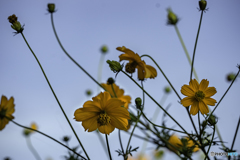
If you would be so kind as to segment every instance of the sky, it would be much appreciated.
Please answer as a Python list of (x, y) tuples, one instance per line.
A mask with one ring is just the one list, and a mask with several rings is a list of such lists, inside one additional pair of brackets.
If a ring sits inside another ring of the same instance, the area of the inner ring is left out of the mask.
[[(140, 55), (147, 54), (153, 57), (162, 69), (182, 98), (185, 96), (180, 93), (181, 86), (189, 83), (190, 75), (190, 66), (173, 26), (167, 25), (167, 8), (171, 8), (179, 17), (178, 27), (191, 58), (193, 51), (201, 12), (198, 11), (198, 0), (170, 0), (166, 1), (158, 0), (145, 1), (141, 0), (126, 0), (116, 1), (104, 0), (98, 1), (94, 0), (88, 1), (78, 0), (65, 1), (61, 0), (49, 1), (13, 0), (9, 1), (0, 1), (0, 47), (0, 71), (1, 77), (0, 94), (9, 97), (14, 96), (15, 110), (14, 119), (17, 123), (28, 126), (33, 122), (37, 123), (39, 130), (59, 140), (66, 135), (71, 137), (70, 146), (75, 148), (78, 144), (53, 95), (37, 63), (20, 34), (15, 36), (7, 18), (15, 13), (20, 23), (25, 25), (23, 33), (41, 63), (58, 98), (91, 159), (108, 159), (95, 132), (85, 132), (80, 122), (76, 122), (73, 115), (75, 110), (82, 107), (83, 103), (99, 93), (99, 88), (91, 79), (74, 64), (68, 58), (61, 49), (57, 42), (53, 32), (47, 8), (47, 3), (55, 3), (57, 11), (54, 15), (54, 22), (59, 37), (64, 47), (71, 56), (96, 79), (98, 79), (98, 70), (101, 54), (100, 49), (102, 45), (108, 45), (109, 51), (104, 57), (104, 61), (108, 59), (118, 61), (121, 53), (115, 48), (124, 45)], [(218, 1), (210, 0), (207, 5), (208, 11), (204, 14), (196, 51), (194, 66), (200, 80), (205, 79), (209, 80), (209, 86), (213, 86), (218, 90), (213, 98), (219, 101), (231, 83), (226, 81), (226, 74), (238, 72), (237, 64), (240, 64), (240, 34), (239, 29), (240, 21), (239, 17), (240, 13), (239, 7), (240, 1), (236, 0), (226, 1)], [(239, 117), (240, 106), (240, 87), (238, 78), (220, 104), (215, 113), (218, 117), (218, 127), (225, 144), (230, 147)], [(23, 129), (10, 122), (0, 133), (0, 160), (9, 157), (13, 160), (22, 159), (35, 159), (27, 146), (26, 140), (22, 134)], [(63, 156), (67, 154), (67, 149), (39, 134), (35, 133), (29, 138), (43, 160), (51, 160), (64, 159)], [(162, 107), (170, 105), (169, 112), (189, 132), (194, 131), (184, 107), (180, 105), (178, 97), (172, 92), (167, 98)], [(159, 102), (164, 95), (163, 88), (169, 85), (158, 69), (158, 76), (154, 79), (149, 79), (144, 82), (145, 89)], [(116, 79), (116, 84), (123, 88), (126, 94), (132, 96), (132, 103), (134, 106), (134, 99), (142, 96), (141, 90), (127, 77), (120, 72)], [(117, 131), (115, 131), (108, 136), (114, 160), (123, 159), (114, 151), (120, 148)], [(157, 106), (150, 99), (146, 97), (145, 108), (145, 114), (151, 119)], [(108, 78), (116, 76), (105, 62), (102, 71), (101, 82), (105, 83)], [(141, 147), (135, 155), (141, 152), (143, 141), (134, 137), (131, 144), (134, 147)], [(240, 138), (238, 134), (234, 148), (240, 155)], [(180, 129), (169, 117), (166, 125)], [(146, 152), (150, 157), (154, 146), (148, 144)], [(128, 134), (122, 133), (123, 144), (127, 146)], [(166, 149), (164, 160), (174, 156)], [(219, 146), (213, 146), (209, 151), (220, 152)], [(145, 63), (156, 67), (150, 59), (144, 58)], [(162, 115), (161, 110), (156, 122), (161, 125)], [(93, 95), (89, 97), (84, 93), (89, 89), (93, 91)], [(193, 120), (197, 125), (197, 116), (193, 116)], [(200, 157), (200, 153), (195, 153), (196, 160)], [(132, 77), (137, 80), (136, 72)], [(138, 129), (136, 133), (142, 134)]]

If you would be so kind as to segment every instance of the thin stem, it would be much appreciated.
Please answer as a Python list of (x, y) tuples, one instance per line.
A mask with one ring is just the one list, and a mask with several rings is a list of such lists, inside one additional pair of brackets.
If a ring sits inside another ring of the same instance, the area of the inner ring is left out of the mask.
[(28, 43), (23, 33), (21, 33), (22, 36), (25, 42), (35, 58), (39, 66), (40, 67), (43, 74), (53, 94), (63, 114), (72, 130), (78, 141), (83, 150), (86, 155), (88, 159), (90, 159), (87, 154), (81, 142), (76, 133), (69, 120), (61, 104), (60, 103), (60, 102), (57, 97), (48, 79), (42, 66), (40, 62), (35, 54)]
[(215, 125), (213, 129), (213, 134), (212, 139), (208, 148), (207, 152), (205, 156), (206, 156), (205, 159), (208, 158), (208, 154), (210, 150), (212, 144), (215, 134)]
[(192, 74), (194, 67), (193, 69), (195, 56), (197, 45), (198, 39), (200, 31), (202, 19), (203, 14), (203, 10), (202, 9), (200, 20), (197, 34), (194, 48), (192, 60), (191, 68), (190, 77), (190, 82), (192, 79)]
[(96, 132), (101, 143), (103, 148), (104, 148), (105, 153), (108, 155), (108, 153), (105, 142), (102, 136), (102, 133), (101, 135), (99, 131), (94, 131)]
[(184, 133), (188, 134), (184, 128), (169, 114), (154, 98), (153, 99), (151, 95), (149, 95), (149, 93), (144, 90), (133, 78), (126, 73), (127, 72), (122, 71), (125, 75), (129, 77), (136, 85), (144, 91), (144, 93), (146, 93), (147, 94), (149, 98), (153, 100), (154, 103), (155, 101), (155, 104), (159, 106), (166, 114), (167, 115), (184, 131)]
[(231, 147), (231, 150), (233, 150), (233, 148), (236, 138), (238, 131), (240, 123), (240, 116), (239, 119), (236, 129), (233, 140)]
[(6, 117), (6, 118), (15, 124), (20, 127), (34, 131), (43, 135), (49, 138), (63, 146), (77, 155), (86, 160), (86, 158), (82, 156), (81, 155), (70, 148), (57, 140), (50, 136), (44, 133), (34, 129), (27, 127), (24, 126), (19, 124), (11, 119), (11, 118)]
[(226, 91), (217, 104), (209, 116), (210, 117), (216, 109), (220, 103), (227, 93), (236, 79), (239, 74), (240, 70), (239, 68), (239, 70), (235, 77)]
[(109, 159), (112, 160), (110, 149), (109, 145), (108, 140), (107, 134), (105, 134), (107, 146), (109, 155)]
[(111, 84), (111, 87), (115, 97), (118, 98), (114, 89), (113, 84)]
[(160, 71), (167, 81), (171, 87), (174, 91), (176, 95), (177, 95), (180, 100), (181, 100), (181, 98), (171, 83), (163, 71), (153, 58), (149, 55), (148, 55), (145, 54), (140, 57), (148, 57), (153, 61)]
[[(185, 45), (180, 33), (178, 29), (177, 25), (174, 25), (176, 31), (178, 36), (183, 48), (188, 60), (190, 65), (192, 64), (191, 59)], [(197, 81), (199, 81), (197, 74), (194, 68), (193, 69), (194, 75)]]
[(53, 15), (51, 12), (51, 17), (52, 27), (56, 38), (60, 46), (63, 51), (76, 65), (86, 74), (97, 84), (102, 88), (105, 90), (105, 88), (96, 80), (87, 72), (84, 68), (71, 57), (64, 48), (60, 41), (60, 39), (59, 39), (56, 31), (55, 28), (53, 20)]
[(120, 134), (121, 130), (119, 128), (118, 130), (118, 134), (120, 145), (123, 155), (124, 155), (124, 151), (121, 138), (121, 132)]
[[(102, 53), (100, 59), (98, 69), (98, 82), (101, 83), (102, 73), (102, 69), (105, 55), (105, 53)], [(99, 86), (98, 89), (99, 91)]]
[(26, 137), (27, 144), (29, 149), (37, 160), (41, 160), (41, 158), (37, 152), (34, 148), (31, 142), (30, 137)]

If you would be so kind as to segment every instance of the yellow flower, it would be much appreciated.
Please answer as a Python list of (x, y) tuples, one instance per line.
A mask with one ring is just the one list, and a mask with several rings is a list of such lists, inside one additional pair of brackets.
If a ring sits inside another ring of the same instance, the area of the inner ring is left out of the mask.
[(144, 80), (146, 78), (155, 78), (157, 76), (157, 72), (155, 68), (149, 65), (146, 65), (146, 64), (137, 53), (135, 53), (131, 50), (127, 48), (124, 46), (120, 47), (117, 47), (116, 49), (122, 52), (124, 52), (124, 54), (121, 54), (119, 57), (121, 62), (123, 60), (127, 60), (130, 62), (126, 64), (125, 68), (126, 72), (130, 73), (134, 73), (136, 68), (138, 69), (138, 79), (140, 80)]
[[(175, 134), (174, 134), (172, 135), (171, 135), (168, 141), (171, 145), (168, 145), (168, 147), (171, 151), (175, 152), (179, 152), (178, 151), (177, 149), (181, 150), (181, 149), (183, 145), (183, 144), (180, 138)], [(194, 144), (194, 142), (193, 141), (188, 138), (190, 137), (186, 137), (183, 139), (186, 139), (188, 143), (187, 142), (187, 147), (189, 148), (195, 145), (195, 149), (194, 147), (193, 152), (195, 152), (199, 150), (198, 146)]]
[(97, 96), (92, 98), (92, 101), (88, 101), (84, 103), (83, 108), (80, 108), (76, 110), (74, 114), (76, 121), (82, 121), (82, 126), (84, 127), (85, 131), (91, 132), (96, 130), (97, 128), (101, 133), (105, 134), (109, 134), (116, 128), (123, 130), (127, 129), (128, 121), (128, 119), (130, 119), (129, 113), (127, 109), (120, 106), (124, 105), (124, 102), (116, 98), (111, 98), (109, 92), (102, 92)]
[(182, 144), (181, 140), (180, 140), (176, 134), (172, 134), (174, 135), (171, 135), (168, 141), (168, 143), (172, 144), (167, 146), (169, 147), (168, 148), (172, 151), (175, 152), (179, 151), (176, 149), (180, 149)]
[(210, 112), (209, 111), (208, 105), (214, 106), (216, 102), (216, 100), (212, 98), (209, 98), (212, 96), (217, 92), (215, 88), (216, 87), (208, 87), (209, 83), (210, 82), (205, 79), (203, 79), (199, 84), (196, 79), (194, 79), (189, 82), (189, 85), (183, 85), (181, 89), (181, 93), (188, 97), (186, 97), (181, 100), (181, 104), (185, 107), (187, 107), (191, 105), (190, 114), (194, 115), (198, 114), (199, 109), (202, 114), (206, 114)]
[[(28, 136), (32, 133), (34, 133), (34, 131), (29, 129), (24, 129), (23, 133), (24, 133), (25, 136)], [(31, 128), (35, 130), (39, 129), (38, 128), (36, 124), (36, 123), (32, 122), (34, 123), (31, 123), (30, 129)]]
[(102, 83), (101, 85), (106, 89), (106, 92), (107, 90), (110, 94), (111, 95), (115, 97), (115, 95), (113, 91), (114, 88), (114, 90), (116, 94), (117, 98), (124, 102), (125, 102), (124, 106), (127, 110), (128, 108), (128, 104), (131, 103), (131, 97), (127, 95), (124, 95), (124, 90), (119, 88), (120, 87), (115, 84), (116, 83), (111, 84), (113, 85), (113, 88), (112, 90), (112, 86), (107, 84)]
[[(6, 125), (7, 123), (8, 125), (9, 119), (14, 119), (14, 116), (11, 115), (14, 113), (15, 110), (14, 107), (15, 106), (14, 102), (14, 98), (12, 96), (9, 100), (5, 97), (7, 96), (2, 95), (0, 107), (0, 130), (2, 130)], [(9, 118), (6, 118), (7, 117)]]

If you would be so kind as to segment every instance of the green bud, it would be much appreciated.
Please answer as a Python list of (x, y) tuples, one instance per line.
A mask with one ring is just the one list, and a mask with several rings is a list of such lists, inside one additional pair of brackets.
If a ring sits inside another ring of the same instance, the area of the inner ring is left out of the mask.
[(162, 159), (164, 155), (164, 151), (162, 150), (158, 150), (160, 151), (155, 151), (154, 156), (156, 159)]
[(168, 13), (168, 24), (172, 25), (176, 25), (178, 21), (178, 19), (175, 13), (172, 12), (171, 8), (169, 8), (167, 9)]
[(67, 136), (64, 136), (62, 140), (65, 142), (67, 142), (71, 139)]
[(24, 135), (24, 136), (28, 137), (30, 135), (31, 131), (28, 129), (24, 129), (23, 133)]
[(87, 91), (86, 89), (86, 94), (87, 96), (91, 96), (92, 94), (92, 92), (89, 88)]
[(199, 2), (199, 6), (200, 10), (204, 11), (205, 9), (206, 11), (207, 1), (203, 0), (202, 0), (200, 1)]
[(54, 13), (55, 11), (55, 4), (53, 3), (48, 3), (48, 9), (49, 13)]
[(110, 85), (115, 83), (115, 81), (111, 76), (109, 79), (108, 77), (107, 84)]
[(137, 108), (140, 109), (142, 105), (142, 99), (139, 97), (135, 99), (135, 103)]
[(170, 93), (171, 92), (171, 88), (168, 86), (167, 85), (164, 89), (165, 93)]
[(116, 61), (112, 61), (108, 60), (106, 62), (108, 63), (110, 68), (114, 73), (119, 72), (121, 71), (123, 67), (122, 67), (120, 63)]
[(216, 124), (218, 120), (216, 116), (212, 115), (208, 118), (208, 120), (209, 124), (213, 126), (214, 125)]
[(236, 75), (233, 73), (229, 73), (226, 78), (228, 82), (229, 80), (229, 82), (233, 81)]
[(15, 14), (14, 14), (10, 16), (9, 15), (8, 19), (11, 24), (13, 24), (11, 26), (16, 32), (17, 30), (16, 35), (18, 33), (22, 33), (23, 29), (24, 31), (23, 25), (22, 27), (19, 21), (17, 21), (18, 17), (17, 18)]
[(108, 47), (105, 45), (104, 44), (101, 48), (101, 52), (104, 54), (106, 54), (108, 51)]

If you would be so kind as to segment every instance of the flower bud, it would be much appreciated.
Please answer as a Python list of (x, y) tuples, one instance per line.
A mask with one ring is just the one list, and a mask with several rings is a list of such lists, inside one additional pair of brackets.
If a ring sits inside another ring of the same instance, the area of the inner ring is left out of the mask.
[(109, 85), (114, 84), (115, 80), (111, 77), (109, 79), (108, 77), (107, 84)]
[(71, 139), (67, 136), (64, 136), (62, 140), (65, 142), (67, 142)]
[(114, 73), (119, 72), (121, 71), (123, 67), (122, 67), (120, 63), (116, 61), (112, 61), (108, 60), (106, 62), (108, 63), (110, 68)]
[(175, 13), (174, 14), (170, 8), (167, 9), (168, 13), (168, 24), (172, 25), (176, 25), (178, 21), (178, 19)]
[(104, 44), (101, 48), (101, 52), (104, 54), (106, 54), (108, 51), (108, 47), (105, 45)]
[(208, 120), (209, 124), (213, 126), (214, 125), (217, 123), (218, 119), (216, 116), (212, 115), (208, 118)]
[[(23, 133), (25, 137), (26, 136), (27, 137), (28, 136), (35, 131), (28, 129), (24, 129)], [(32, 123), (30, 128), (33, 129), (37, 130), (38, 127), (37, 127), (36, 123)]]
[(205, 9), (206, 11), (207, 1), (205, 0), (200, 0), (199, 2), (199, 6), (200, 10), (204, 11)]
[(9, 22), (12, 24), (16, 22), (17, 22), (18, 16), (17, 18), (15, 14), (13, 14), (13, 15), (8, 17)]
[(55, 4), (53, 3), (48, 3), (48, 9), (49, 13), (54, 13), (55, 11)]
[(142, 105), (142, 99), (139, 97), (135, 99), (135, 103), (137, 108), (140, 109)]
[(8, 17), (9, 22), (12, 24), (11, 26), (16, 32), (17, 30), (16, 35), (18, 33), (22, 33), (23, 29), (24, 31), (23, 25), (22, 27), (19, 21), (17, 21), (18, 17), (17, 18), (15, 14), (13, 14), (13, 15)]
[(228, 82), (229, 80), (229, 82), (233, 81), (236, 75), (233, 73), (229, 73), (226, 78)]
[(91, 96), (92, 94), (92, 92), (89, 88), (87, 91), (86, 89), (86, 94), (87, 96)]
[(171, 92), (171, 88), (168, 86), (167, 85), (164, 89), (165, 93), (170, 93)]

